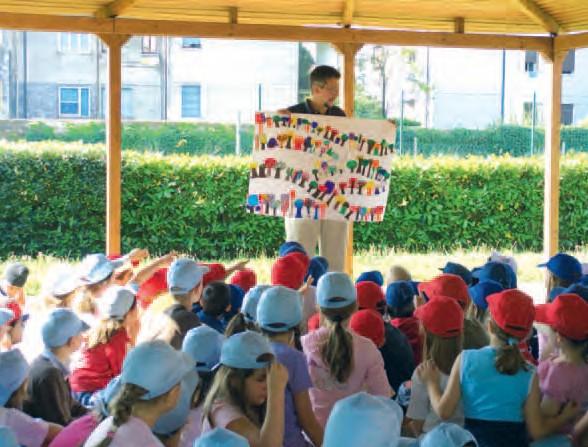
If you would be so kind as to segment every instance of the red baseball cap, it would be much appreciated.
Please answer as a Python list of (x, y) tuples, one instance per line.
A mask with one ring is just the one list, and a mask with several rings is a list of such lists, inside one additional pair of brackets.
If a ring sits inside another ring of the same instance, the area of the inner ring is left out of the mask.
[(531, 297), (525, 293), (518, 289), (508, 289), (487, 297), (488, 309), (495, 323), (506, 333), (520, 339), (526, 337), (531, 329), (535, 314), (535, 308)]
[(565, 337), (572, 340), (581, 341), (588, 339), (588, 303), (577, 294), (569, 294), (565, 293), (558, 296), (552, 303), (535, 306), (535, 321), (546, 324)]
[(359, 309), (370, 309), (377, 310), (379, 304), (385, 302), (385, 296), (381, 287), (373, 281), (363, 281), (356, 284), (355, 286), (357, 294), (357, 301)]
[(449, 338), (454, 337), (462, 333), (464, 325), (464, 314), (463, 310), (454, 298), (440, 295), (435, 295), (435, 297), (415, 310), (414, 316), (420, 320), (426, 331), (443, 338)]
[(291, 254), (278, 258), (272, 266), (271, 273), (271, 285), (281, 285), (296, 290), (298, 290), (303, 284), (307, 269), (300, 259), (295, 256), (291, 256), (297, 253), (291, 253)]
[(282, 257), (290, 257), (296, 259), (304, 266), (305, 271), (305, 275), (306, 273), (310, 264), (310, 259), (305, 253), (299, 252), (291, 252)]
[(365, 309), (355, 312), (351, 317), (349, 325), (352, 330), (359, 335), (366, 337), (373, 341), (378, 348), (384, 345), (385, 339), (385, 332), (384, 321), (381, 315), (373, 309)]
[(208, 264), (199, 264), (208, 268), (210, 270), (205, 274), (204, 274), (202, 282), (204, 287), (211, 282), (216, 281), (224, 281), (226, 278), (226, 270), (223, 264), (217, 263), (212, 263)]
[(138, 291), (137, 296), (138, 301), (145, 307), (148, 307), (155, 297), (161, 293), (167, 292), (168, 288), (167, 279), (167, 268), (163, 268), (158, 270), (146, 281), (141, 284)]
[(253, 270), (248, 268), (243, 269), (238, 271), (231, 277), (230, 284), (237, 285), (246, 293), (257, 284), (257, 279), (256, 274)]
[(444, 296), (452, 298), (458, 302), (462, 309), (465, 309), (470, 300), (467, 284), (465, 282), (460, 276), (452, 274), (442, 274), (429, 281), (419, 283), (418, 288), (418, 292), (423, 292), (429, 300), (437, 296)]

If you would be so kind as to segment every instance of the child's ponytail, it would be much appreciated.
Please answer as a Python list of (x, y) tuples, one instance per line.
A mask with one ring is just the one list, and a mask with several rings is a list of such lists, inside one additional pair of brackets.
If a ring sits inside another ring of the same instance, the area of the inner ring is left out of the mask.
[(133, 384), (124, 384), (121, 389), (118, 395), (110, 405), (110, 413), (113, 419), (113, 426), (106, 436), (96, 447), (106, 447), (110, 445), (118, 428), (126, 423), (130, 419), (134, 405), (140, 400), (141, 396), (145, 395), (148, 391), (143, 388)]
[(259, 331), (255, 323), (248, 321), (243, 313), (239, 312), (230, 320), (226, 328), (224, 333), (225, 337), (229, 337), (238, 333), (244, 332), (248, 330), (255, 331)]
[(495, 361), (496, 368), (501, 374), (514, 375), (518, 373), (521, 369), (526, 371), (528, 370), (528, 366), (522, 355), (518, 346), (520, 342), (519, 339), (508, 334), (504, 331), (493, 321), (491, 321), (492, 331), (500, 341), (501, 345), (497, 350)]
[(343, 322), (349, 318), (356, 309), (356, 302), (351, 305), (341, 308), (331, 309), (321, 308), (321, 312), (329, 323), (327, 325), (329, 333), (327, 339), (321, 348), (321, 355), (323, 360), (328, 366), (331, 374), (338, 382), (342, 383), (346, 381), (351, 374), (353, 365), (353, 339), (351, 334), (343, 327)]

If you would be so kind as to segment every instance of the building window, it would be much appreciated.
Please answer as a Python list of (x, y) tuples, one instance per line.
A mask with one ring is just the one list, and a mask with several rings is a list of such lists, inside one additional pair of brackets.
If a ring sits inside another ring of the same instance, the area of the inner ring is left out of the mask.
[(150, 54), (157, 53), (157, 37), (155, 36), (143, 36), (142, 39), (142, 53), (146, 54)]
[(534, 76), (537, 74), (538, 70), (538, 53), (534, 51), (526, 51), (525, 54), (525, 72), (529, 73), (530, 76)]
[(71, 33), (58, 33), (57, 35), (58, 51), (65, 53), (91, 53), (91, 37), (89, 34)]
[(573, 123), (574, 108), (573, 104), (562, 104), (561, 107), (561, 124), (564, 125), (572, 125)]
[(564, 74), (571, 74), (574, 72), (575, 66), (575, 51), (576, 50), (573, 49), (569, 50), (567, 55), (563, 63), (563, 67), (562, 72)]
[(182, 48), (201, 48), (201, 42), (200, 38), (182, 38)]
[(60, 117), (78, 117), (85, 118), (89, 117), (90, 107), (90, 89), (87, 87), (60, 87), (59, 92), (59, 113)]
[[(122, 119), (134, 119), (133, 112), (134, 112), (133, 103), (133, 87), (122, 87), (121, 92), (121, 113)], [(107, 104), (106, 91), (106, 87), (101, 87), (101, 98), (102, 109), (99, 114), (100, 118), (104, 118), (105, 116)]]
[(200, 85), (184, 85), (181, 89), (181, 100), (182, 118), (197, 118), (201, 117), (201, 89)]

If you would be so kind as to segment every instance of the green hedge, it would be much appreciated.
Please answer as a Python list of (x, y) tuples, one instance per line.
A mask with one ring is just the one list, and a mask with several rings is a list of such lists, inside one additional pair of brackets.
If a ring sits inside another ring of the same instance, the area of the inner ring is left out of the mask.
[[(380, 224), (358, 224), (355, 233), (356, 248), (393, 247), (414, 251), (466, 249), (482, 245), (519, 250), (538, 250), (542, 249), (543, 191), (542, 159), (538, 158), (472, 158), (464, 160), (440, 158), (398, 158), (392, 174), (389, 204), (384, 222)], [(206, 259), (273, 253), (283, 239), (283, 222), (279, 219), (248, 215), (244, 208), (248, 179), (247, 158), (166, 156), (128, 151), (123, 156), (123, 244), (125, 249), (135, 246), (146, 246), (156, 253), (171, 249), (189, 252)], [(75, 256), (104, 249), (105, 176), (104, 149), (102, 145), (84, 146), (58, 143), (16, 144), (5, 143), (0, 149), (0, 250), (2, 256), (44, 253), (62, 256)], [(566, 156), (562, 164), (560, 237), (563, 249), (572, 249), (588, 242), (588, 155)]]
[[(414, 154), (415, 138), (418, 154), (426, 156), (443, 155), (499, 155), (526, 156), (531, 155), (531, 131), (529, 127), (508, 125), (492, 127), (483, 130), (467, 129), (454, 129), (446, 130), (421, 128), (413, 125), (419, 123), (406, 121), (402, 136), (402, 147), (404, 152)], [(165, 154), (183, 153), (197, 155), (235, 155), (235, 126), (226, 124), (196, 123), (155, 123), (129, 122), (123, 125), (123, 148), (148, 152), (159, 152)], [(91, 144), (105, 142), (104, 122), (67, 123), (63, 129), (55, 129), (46, 123), (30, 123), (23, 135), (11, 134), (5, 136), (10, 140), (23, 138), (28, 141), (38, 141), (53, 140), (72, 142), (78, 141)], [(562, 127), (561, 137), (566, 149), (578, 152), (588, 152), (588, 127)], [(240, 131), (242, 154), (250, 154), (253, 137), (253, 126), (243, 125)], [(533, 147), (534, 154), (542, 153), (544, 144), (544, 133), (542, 129), (536, 129)], [(397, 132), (397, 147), (400, 146), (400, 132)]]

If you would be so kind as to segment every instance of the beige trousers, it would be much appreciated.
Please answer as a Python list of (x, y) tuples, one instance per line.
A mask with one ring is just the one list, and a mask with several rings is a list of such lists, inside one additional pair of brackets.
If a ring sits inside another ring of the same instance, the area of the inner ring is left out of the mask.
[(286, 241), (296, 241), (303, 245), (310, 257), (315, 255), (318, 243), (320, 255), (324, 257), (329, 261), (329, 271), (344, 271), (346, 251), (348, 235), (348, 223), (344, 221), (320, 220), (301, 219), (285, 218)]

